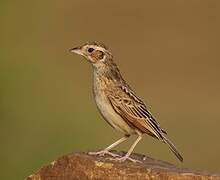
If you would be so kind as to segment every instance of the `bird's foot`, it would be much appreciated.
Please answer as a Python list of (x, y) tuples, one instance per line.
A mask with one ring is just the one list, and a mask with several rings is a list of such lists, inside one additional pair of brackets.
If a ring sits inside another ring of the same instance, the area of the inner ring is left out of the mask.
[(113, 160), (121, 162), (123, 162), (127, 160), (128, 160), (135, 163), (143, 163), (141, 161), (131, 158), (130, 157), (125, 155), (126, 156), (120, 157), (118, 157), (114, 159), (111, 160)]
[(120, 155), (112, 153), (106, 150), (100, 150), (102, 151), (95, 152), (91, 152), (87, 153), (90, 155), (94, 155), (103, 156), (107, 154), (108, 155), (114, 157), (122, 157)]

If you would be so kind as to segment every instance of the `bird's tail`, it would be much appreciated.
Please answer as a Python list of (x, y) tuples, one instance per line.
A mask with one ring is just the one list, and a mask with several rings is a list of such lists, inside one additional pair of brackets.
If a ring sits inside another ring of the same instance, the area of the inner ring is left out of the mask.
[(163, 136), (163, 140), (169, 147), (169, 148), (181, 162), (183, 162), (183, 158), (180, 154), (177, 149), (174, 145), (167, 137)]

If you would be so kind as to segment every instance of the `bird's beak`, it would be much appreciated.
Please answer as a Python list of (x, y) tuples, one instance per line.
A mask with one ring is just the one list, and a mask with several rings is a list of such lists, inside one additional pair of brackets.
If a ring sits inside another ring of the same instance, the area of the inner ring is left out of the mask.
[(83, 55), (81, 48), (82, 47), (76, 47), (74, 48), (73, 48), (69, 50), (71, 53), (75, 53), (81, 55)]

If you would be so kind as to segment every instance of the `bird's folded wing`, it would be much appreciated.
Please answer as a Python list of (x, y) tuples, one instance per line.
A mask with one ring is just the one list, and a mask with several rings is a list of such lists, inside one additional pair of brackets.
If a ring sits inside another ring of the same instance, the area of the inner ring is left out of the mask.
[(108, 98), (115, 111), (132, 127), (144, 133), (147, 133), (159, 139), (163, 139), (163, 137), (162, 133), (166, 133), (165, 131), (161, 129), (159, 125), (146, 108), (146, 107), (143, 102), (139, 99), (135, 100), (137, 99), (131, 97), (131, 94), (125, 92), (122, 94), (117, 94), (119, 95), (112, 94), (108, 94)]

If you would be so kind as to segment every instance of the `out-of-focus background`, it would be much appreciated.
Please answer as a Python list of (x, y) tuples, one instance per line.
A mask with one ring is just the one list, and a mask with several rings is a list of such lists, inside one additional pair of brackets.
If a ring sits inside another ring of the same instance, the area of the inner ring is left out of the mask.
[[(121, 134), (112, 129), (102, 118), (99, 114), (94, 103), (91, 91), (92, 86), (91, 67), (82, 57), (68, 53), (68, 49), (88, 41), (97, 40), (103, 42), (111, 49), (123, 75), (140, 97), (142, 97), (163, 128), (167, 130), (169, 136), (184, 156), (184, 163), (180, 164), (173, 154), (168, 149), (166, 145), (147, 136), (136, 148), (135, 152), (141, 153), (186, 167), (214, 172), (219, 172), (220, 163), (220, 110), (220, 32), (220, 2), (215, 0), (205, 1), (194, 0), (190, 1), (179, 0), (175, 1), (104, 1), (98, 0), (46, 1), (40, 0), (36, 1), (24, 0), (22, 1), (0, 1), (0, 37), (1, 35), (0, 60), (0, 140), (1, 144), (0, 153), (0, 179), (23, 179), (45, 164), (50, 162), (60, 156), (75, 151), (85, 151), (103, 148), (119, 138)], [(132, 137), (128, 142), (121, 145), (117, 149), (126, 151), (136, 138)]]

